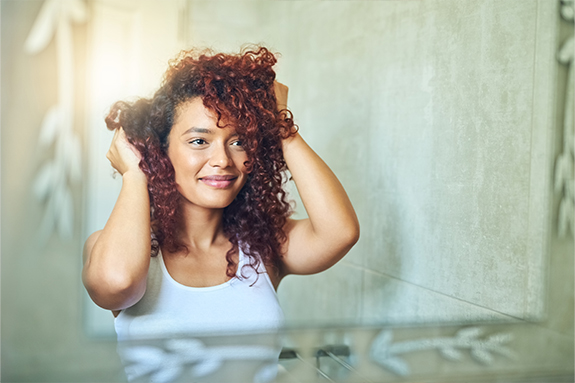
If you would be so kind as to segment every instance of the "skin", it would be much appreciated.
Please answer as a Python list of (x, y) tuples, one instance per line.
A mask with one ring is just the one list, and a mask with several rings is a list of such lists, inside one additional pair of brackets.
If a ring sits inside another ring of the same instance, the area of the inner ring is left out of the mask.
[[(227, 264), (225, 256), (231, 245), (222, 230), (222, 210), (233, 201), (248, 177), (245, 166), (247, 157), (233, 128), (218, 128), (213, 114), (203, 106), (200, 98), (181, 104), (168, 139), (168, 155), (174, 166), (178, 190), (182, 196), (178, 236), (190, 250), (188, 254), (173, 254), (163, 250), (162, 255), (169, 273), (176, 281), (187, 286), (202, 287), (218, 285), (228, 280), (226, 273)], [(113, 166), (123, 177), (122, 189), (111, 215), (103, 230), (94, 233), (87, 240), (84, 249), (83, 282), (94, 302), (103, 308), (117, 311), (131, 306), (140, 300), (146, 290), (146, 278), (150, 260), (150, 214), (146, 177), (139, 168), (139, 154), (127, 141), (123, 129), (118, 129), (115, 134), (107, 156)], [(284, 229), (288, 239), (282, 249), (282, 274), (268, 267), (268, 273), (276, 290), (283, 277), (290, 274), (314, 274), (330, 268), (347, 253), (359, 238), (359, 224), (354, 210), (344, 189), (331, 170), (307, 144), (300, 135), (296, 135), (282, 141), (284, 156), (309, 218), (301, 220), (288, 219)], [(288, 87), (276, 82), (275, 89), (279, 109), (286, 108)]]

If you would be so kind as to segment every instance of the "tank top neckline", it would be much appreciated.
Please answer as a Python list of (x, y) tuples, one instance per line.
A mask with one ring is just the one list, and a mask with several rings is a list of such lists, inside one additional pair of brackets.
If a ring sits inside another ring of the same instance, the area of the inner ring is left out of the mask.
[[(217, 285), (202, 287), (198, 287), (188, 286), (181, 283), (175, 280), (170, 274), (165, 264), (161, 250), (160, 250), (158, 254), (159, 259), (163, 275), (173, 284), (178, 287), (189, 291), (200, 292), (204, 292), (217, 290), (228, 287), (237, 278), (232, 278), (227, 281)], [(243, 266), (245, 256), (241, 250), (242, 249), (238, 249), (238, 264), (236, 273), (236, 277), (238, 277), (242, 266)]]

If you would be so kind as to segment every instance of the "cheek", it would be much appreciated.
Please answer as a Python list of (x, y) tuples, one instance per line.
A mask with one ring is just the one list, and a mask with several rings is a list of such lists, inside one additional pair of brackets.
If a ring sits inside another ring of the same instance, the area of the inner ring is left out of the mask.
[(176, 153), (169, 157), (171, 161), (176, 175), (176, 180), (179, 177), (188, 177), (193, 176), (200, 171), (205, 162), (202, 160), (201, 156), (197, 156), (189, 155), (186, 156)]

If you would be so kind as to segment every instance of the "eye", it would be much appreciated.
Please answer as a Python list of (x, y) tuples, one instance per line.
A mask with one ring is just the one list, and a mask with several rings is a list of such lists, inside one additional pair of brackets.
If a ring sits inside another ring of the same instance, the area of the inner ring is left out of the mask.
[(242, 141), (238, 140), (234, 140), (236, 141), (233, 141), (231, 145), (236, 146), (240, 146), (240, 148), (243, 144)]
[(201, 145), (207, 144), (207, 143), (204, 139), (198, 138), (199, 139), (195, 139), (188, 141), (189, 144), (198, 145), (198, 146)]

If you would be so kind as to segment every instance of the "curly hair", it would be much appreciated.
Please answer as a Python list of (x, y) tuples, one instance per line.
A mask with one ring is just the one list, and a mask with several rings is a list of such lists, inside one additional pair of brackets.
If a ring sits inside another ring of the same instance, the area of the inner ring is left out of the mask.
[(282, 140), (294, 134), (297, 130), (291, 112), (285, 109), (278, 110), (274, 89), (275, 72), (272, 68), (278, 60), (266, 47), (244, 47), (239, 54), (214, 53), (208, 50), (198, 51), (193, 50), (183, 51), (171, 61), (160, 88), (150, 99), (143, 98), (132, 102), (119, 101), (112, 106), (105, 120), (108, 128), (112, 130), (123, 127), (130, 143), (141, 153), (140, 167), (147, 177), (150, 202), (152, 229), (152, 256), (156, 256), (161, 246), (172, 252), (187, 251), (186, 247), (176, 236), (177, 221), (180, 196), (176, 186), (174, 169), (167, 155), (168, 138), (180, 105), (197, 97), (201, 97), (205, 107), (216, 114), (218, 128), (230, 124), (235, 127), (248, 157), (247, 168), (249, 173), (247, 182), (232, 203), (223, 210), (223, 228), (232, 246), (226, 255), (227, 265), (226, 274), (233, 279), (236, 265), (233, 259), (234, 252), (239, 248), (250, 258), (248, 265), (256, 269), (261, 262), (280, 270), (281, 245), (287, 240), (283, 229), (291, 210), (283, 185), (287, 168), (282, 151)]

